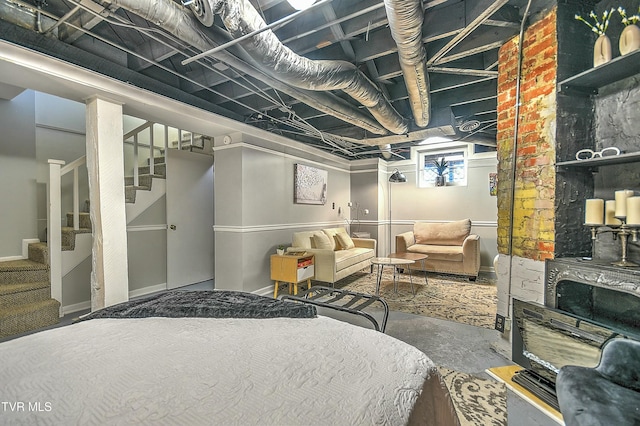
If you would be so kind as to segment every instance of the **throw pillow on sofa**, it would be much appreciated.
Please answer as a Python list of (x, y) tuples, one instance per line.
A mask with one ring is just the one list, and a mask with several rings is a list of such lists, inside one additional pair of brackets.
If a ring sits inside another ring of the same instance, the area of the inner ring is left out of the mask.
[(333, 250), (334, 248), (329, 237), (325, 234), (323, 233), (319, 233), (313, 236), (314, 247), (318, 249), (329, 249)]
[(341, 248), (341, 249), (346, 250), (350, 249), (355, 248), (355, 244), (354, 243), (350, 236), (345, 232), (346, 233), (337, 233), (335, 237)]
[(471, 228), (471, 221), (468, 219), (446, 223), (422, 223), (418, 222), (414, 224), (414, 234), (416, 244), (437, 245), (448, 245), (455, 246), (462, 245), (466, 237), (470, 234)]

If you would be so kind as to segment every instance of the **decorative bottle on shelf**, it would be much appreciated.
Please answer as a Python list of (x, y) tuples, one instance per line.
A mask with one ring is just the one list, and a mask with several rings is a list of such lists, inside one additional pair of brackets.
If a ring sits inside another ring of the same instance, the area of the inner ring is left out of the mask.
[(612, 58), (612, 54), (611, 41), (607, 35), (603, 34), (598, 37), (595, 42), (593, 55), (594, 57), (593, 65), (596, 67), (600, 65), (610, 61)]
[(626, 25), (620, 35), (619, 44), (619, 48), (621, 55), (625, 55), (636, 50), (640, 48), (640, 27), (634, 24)]

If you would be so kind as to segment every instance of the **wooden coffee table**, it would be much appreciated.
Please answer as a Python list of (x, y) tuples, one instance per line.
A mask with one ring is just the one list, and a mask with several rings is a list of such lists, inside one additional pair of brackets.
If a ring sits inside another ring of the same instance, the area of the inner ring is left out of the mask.
[[(411, 260), (415, 263), (421, 260), (422, 264), (422, 268), (424, 271), (425, 279), (425, 283), (428, 284), (428, 281), (426, 268), (426, 264), (425, 262), (429, 255), (424, 254), (408, 252), (402, 252), (400, 253), (392, 253), (387, 257), (391, 258)], [(409, 272), (411, 275), (411, 267), (409, 267)]]

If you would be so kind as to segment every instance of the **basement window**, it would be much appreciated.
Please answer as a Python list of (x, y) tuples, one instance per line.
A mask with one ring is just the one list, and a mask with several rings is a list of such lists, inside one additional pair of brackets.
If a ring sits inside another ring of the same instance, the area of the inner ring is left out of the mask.
[(466, 186), (467, 182), (467, 172), (466, 149), (452, 149), (444, 151), (425, 151), (419, 152), (418, 171), (418, 187), (436, 187), (437, 169), (433, 161), (441, 162), (444, 157), (448, 165), (444, 173), (446, 186)]

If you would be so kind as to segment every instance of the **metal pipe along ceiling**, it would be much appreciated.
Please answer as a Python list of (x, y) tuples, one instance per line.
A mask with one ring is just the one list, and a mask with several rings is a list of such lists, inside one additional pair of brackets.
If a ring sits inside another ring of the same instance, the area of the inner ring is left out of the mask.
[(429, 82), (426, 64), (426, 51), (422, 42), (422, 27), (424, 11), (421, 0), (384, 0), (385, 7), (391, 34), (398, 48), (399, 61), (403, 72), (410, 103), (416, 125), (420, 127), (425, 127), (429, 124), (430, 116), (430, 103)]
[[(384, 135), (388, 134), (387, 130), (369, 116), (338, 97), (327, 92), (323, 93), (303, 90), (288, 85), (278, 80), (260, 73), (241, 60), (226, 52), (217, 52), (213, 57), (226, 63), (242, 72), (264, 81), (274, 88), (318, 110), (377, 135)], [(184, 42), (202, 51), (209, 50), (218, 46), (202, 30), (197, 21), (187, 9), (183, 8), (171, 0), (110, 0), (109, 3), (129, 11), (163, 28)]]
[[(340, 89), (367, 108), (372, 115), (383, 127), (396, 134), (402, 134), (408, 132), (408, 126), (404, 118), (398, 113), (375, 85), (354, 65), (346, 61), (320, 60), (311, 60), (297, 54), (284, 45), (271, 30), (266, 30), (240, 43), (248, 53), (257, 61), (274, 77), (290, 85), (308, 90), (325, 91)], [(265, 22), (248, 0), (207, 0), (199, 6), (210, 7), (210, 12), (220, 15), (228, 31), (235, 37), (240, 37), (266, 26)], [(203, 13), (200, 9), (198, 17)], [(211, 19), (202, 21), (208, 23)], [(208, 10), (204, 15), (209, 16)]]

